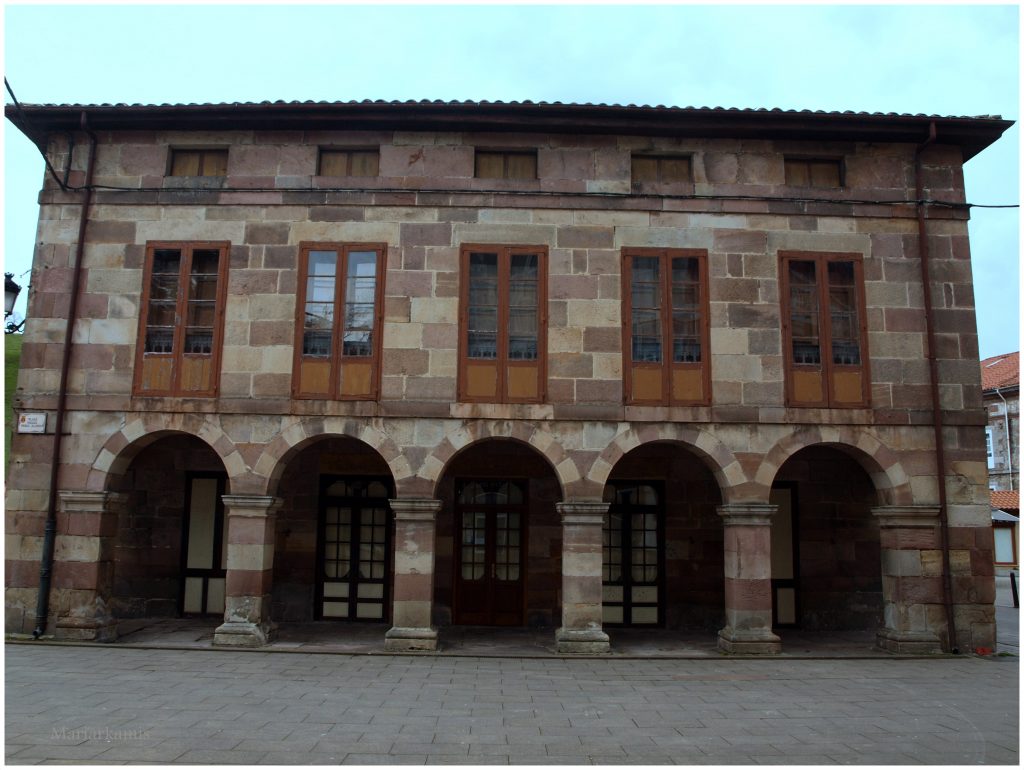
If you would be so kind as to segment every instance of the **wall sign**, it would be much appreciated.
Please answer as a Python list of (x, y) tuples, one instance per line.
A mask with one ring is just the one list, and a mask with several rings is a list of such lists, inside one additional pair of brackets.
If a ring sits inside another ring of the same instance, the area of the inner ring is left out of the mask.
[(21, 413), (18, 419), (18, 433), (45, 433), (46, 429), (46, 413)]

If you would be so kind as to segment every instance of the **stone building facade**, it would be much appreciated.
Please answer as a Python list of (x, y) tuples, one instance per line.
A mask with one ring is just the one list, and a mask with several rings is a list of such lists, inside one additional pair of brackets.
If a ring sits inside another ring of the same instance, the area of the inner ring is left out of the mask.
[[(562, 652), (607, 651), (607, 628), (622, 625), (706, 630), (726, 652), (778, 652), (789, 629), (877, 628), (879, 643), (893, 652), (994, 647), (993, 565), (982, 406), (962, 164), (1001, 136), (1009, 121), (975, 118), (539, 104), (365, 102), (328, 104), (21, 106), (6, 115), (44, 150), (53, 169), (44, 182), (16, 411), (47, 414), (47, 433), (15, 436), (6, 491), (6, 628), (73, 638), (114, 639), (119, 618), (197, 614), (223, 616), (216, 644), (261, 645), (279, 622), (343, 619), (379, 623), (387, 649), (432, 649), (448, 624), (551, 627)], [(60, 470), (49, 483), (56, 443)]]

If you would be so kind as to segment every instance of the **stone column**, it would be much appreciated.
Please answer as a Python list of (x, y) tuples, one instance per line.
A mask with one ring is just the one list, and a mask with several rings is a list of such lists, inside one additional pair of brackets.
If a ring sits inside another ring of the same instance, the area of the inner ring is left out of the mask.
[(277, 497), (246, 495), (224, 495), (222, 498), (227, 518), (227, 563), (225, 609), (224, 623), (215, 630), (214, 644), (223, 646), (254, 647), (265, 645), (270, 639), (273, 629), (270, 612), (274, 552), (276, 511), (282, 502)]
[(602, 629), (602, 592), (603, 532), (604, 517), (610, 505), (604, 502), (570, 501), (555, 505), (562, 518), (562, 625), (556, 633), (557, 650), (561, 653), (607, 653), (610, 648), (609, 637)]
[(127, 495), (108, 492), (65, 491), (59, 493), (62, 515), (58, 523), (55, 546), (53, 588), (60, 588), (55, 629), (55, 638), (107, 642), (117, 639), (116, 621), (112, 615), (110, 605), (113, 587), (114, 553), (119, 514), (128, 500)]
[(392, 605), (392, 628), (387, 631), (385, 638), (385, 650), (399, 652), (437, 650), (438, 632), (432, 625), (433, 586), (435, 557), (436, 516), (442, 505), (441, 500), (427, 499), (396, 499), (390, 501), (395, 520), (394, 553), (394, 579)]
[(719, 633), (718, 648), (731, 653), (758, 654), (778, 654), (781, 650), (781, 639), (772, 632), (771, 548), (771, 518), (777, 509), (775, 504), (736, 503), (719, 506), (717, 510), (724, 522), (724, 561), (726, 626)]
[(880, 528), (884, 623), (877, 636), (879, 646), (891, 652), (928, 654), (941, 652), (941, 641), (935, 629), (945, 629), (945, 613), (942, 580), (943, 569), (939, 528), (939, 508), (934, 506), (886, 506), (873, 508), (872, 513), (879, 521)]

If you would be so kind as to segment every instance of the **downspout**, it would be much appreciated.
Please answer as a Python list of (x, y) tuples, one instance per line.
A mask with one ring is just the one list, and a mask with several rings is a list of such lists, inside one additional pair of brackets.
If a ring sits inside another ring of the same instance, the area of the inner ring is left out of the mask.
[(69, 374), (74, 327), (76, 322), (86, 229), (92, 194), (92, 187), (97, 138), (88, 126), (87, 115), (83, 110), (80, 120), (81, 129), (89, 136), (90, 143), (84, 188), (85, 192), (81, 211), (63, 352), (54, 430), (47, 516), (45, 525), (36, 613), (36, 627), (33, 632), (33, 637), (38, 640), (46, 631), (54, 557), (57, 517), (58, 479), (67, 395), (67, 383)]
[(1015, 489), (1013, 475), (1013, 458), (1014, 454), (1012, 446), (1012, 441), (1010, 429), (1009, 409), (1007, 401), (1003, 396), (1000, 389), (996, 388), (996, 393), (1003, 402), (1004, 410), (1003, 416), (1004, 418), (1004, 429), (1006, 438), (1007, 458), (1009, 466), (1011, 490)]
[(940, 533), (943, 570), (943, 594), (950, 651), (955, 654), (959, 653), (953, 610), (946, 480), (946, 466), (943, 436), (944, 427), (940, 399), (929, 262), (930, 255), (928, 246), (922, 173), (922, 155), (925, 149), (935, 142), (937, 133), (935, 122), (929, 124), (929, 137), (915, 150), (915, 184), (917, 203), (918, 236), (925, 315), (932, 408), (932, 416), (938, 484)]

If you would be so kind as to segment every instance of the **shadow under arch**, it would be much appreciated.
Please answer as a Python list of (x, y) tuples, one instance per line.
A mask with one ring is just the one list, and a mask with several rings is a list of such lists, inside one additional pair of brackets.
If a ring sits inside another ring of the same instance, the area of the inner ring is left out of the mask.
[(252, 469), (253, 494), (275, 495), (282, 476), (289, 463), (297, 454), (318, 441), (335, 438), (353, 439), (360, 442), (376, 452), (387, 465), (397, 488), (405, 480), (414, 475), (407, 458), (387, 434), (364, 421), (352, 418), (306, 417), (294, 421), (269, 441)]
[(572, 486), (580, 481), (580, 474), (575, 463), (549, 429), (521, 421), (479, 421), (461, 425), (457, 430), (446, 435), (424, 460), (417, 474), (404, 484), (396, 479), (400, 495), (415, 496), (435, 496), (440, 481), (456, 457), (474, 445), (488, 439), (512, 441), (524, 445), (544, 458), (559, 483), (562, 500), (566, 499)]
[(808, 426), (800, 428), (777, 442), (764, 457), (755, 476), (755, 482), (763, 491), (765, 499), (783, 465), (800, 451), (817, 446), (821, 446), (836, 450), (849, 457), (860, 466), (871, 479), (877, 496), (877, 506), (913, 505), (915, 501), (910, 479), (902, 465), (898, 454), (869, 432), (859, 428), (844, 426)]
[(594, 462), (586, 476), (586, 496), (596, 499), (602, 499), (605, 486), (617, 463), (636, 448), (649, 444), (657, 443), (678, 445), (702, 461), (714, 477), (719, 487), (723, 503), (733, 502), (748, 487), (748, 479), (740, 463), (731, 450), (713, 435), (694, 426), (677, 424), (660, 424), (627, 429), (617, 434)]
[(152, 414), (133, 419), (107, 440), (92, 463), (87, 479), (86, 488), (90, 491), (110, 491), (127, 470), (139, 453), (156, 442), (169, 437), (183, 435), (202, 441), (218, 456), (228, 477), (228, 489), (233, 492), (238, 481), (248, 474), (248, 469), (241, 454), (233, 442), (215, 422), (197, 414), (181, 414), (166, 416)]

